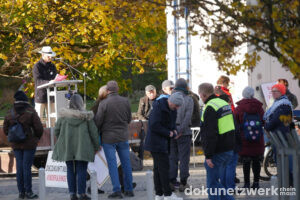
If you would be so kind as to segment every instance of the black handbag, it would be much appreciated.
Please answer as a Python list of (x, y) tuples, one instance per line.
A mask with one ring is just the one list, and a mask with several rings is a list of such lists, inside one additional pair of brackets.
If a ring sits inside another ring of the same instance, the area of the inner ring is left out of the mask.
[(15, 109), (12, 109), (11, 112), (12, 117), (14, 121), (14, 123), (13, 125), (9, 127), (8, 134), (8, 140), (9, 142), (18, 143), (22, 142), (26, 139), (26, 135), (23, 128), (22, 124), (18, 122), (18, 121), (13, 110)]

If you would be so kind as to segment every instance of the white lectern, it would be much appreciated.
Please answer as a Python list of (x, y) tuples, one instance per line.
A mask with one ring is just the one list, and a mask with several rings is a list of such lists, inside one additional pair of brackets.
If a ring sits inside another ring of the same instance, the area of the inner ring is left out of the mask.
[[(66, 96), (67, 95), (71, 92), (72, 93), (73, 93), (77, 92), (78, 88), (77, 89), (77, 84), (82, 82), (82, 80), (65, 80), (63, 81), (56, 81), (41, 85), (37, 87), (39, 89), (46, 88), (47, 90), (48, 113), (47, 114), (47, 127), (54, 127), (54, 124), (51, 124), (51, 118), (55, 118), (56, 122), (58, 117), (58, 112), (61, 108), (68, 107), (68, 100)], [(50, 103), (51, 105), (50, 98), (52, 96), (54, 97), (54, 101), (55, 111), (51, 110), (51, 108)], [(58, 88), (63, 88), (62, 90), (58, 90)], [(54, 88), (53, 89), (53, 90), (50, 89)]]

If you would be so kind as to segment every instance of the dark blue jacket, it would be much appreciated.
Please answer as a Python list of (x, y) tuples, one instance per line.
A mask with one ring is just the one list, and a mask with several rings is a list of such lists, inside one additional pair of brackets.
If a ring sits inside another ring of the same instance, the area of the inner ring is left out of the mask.
[(265, 126), (265, 128), (267, 131), (276, 132), (280, 131), (282, 133), (287, 133), (291, 131), (290, 126), (290, 125), (292, 122), (292, 110), (290, 106), (288, 105), (283, 105), (280, 105), (270, 116), (268, 121), (266, 121)]
[(168, 100), (167, 98), (163, 98), (153, 102), (153, 108), (150, 114), (148, 122), (148, 128), (147, 135), (145, 141), (144, 149), (149, 151), (152, 152), (159, 152), (168, 153), (169, 151), (170, 131), (175, 130), (176, 130), (176, 121), (177, 111), (170, 110), (169, 106), (168, 105)]

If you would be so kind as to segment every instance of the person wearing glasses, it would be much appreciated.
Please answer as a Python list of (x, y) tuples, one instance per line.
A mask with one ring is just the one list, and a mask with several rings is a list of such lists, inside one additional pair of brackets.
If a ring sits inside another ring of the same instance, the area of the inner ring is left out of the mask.
[[(274, 98), (274, 102), (270, 108), (264, 113), (265, 128), (267, 131), (272, 132), (276, 134), (282, 134), (287, 140), (286, 135), (290, 133), (291, 129), (292, 119), (293, 116), (292, 111), (292, 105), (287, 96), (286, 95), (286, 89), (285, 85), (281, 84), (275, 84), (272, 88), (271, 90), (273, 98)], [(289, 169), (290, 183), (291, 187), (293, 185), (292, 168), (292, 158), (293, 157), (289, 156)], [(276, 154), (276, 150), (274, 147), (275, 152)]]

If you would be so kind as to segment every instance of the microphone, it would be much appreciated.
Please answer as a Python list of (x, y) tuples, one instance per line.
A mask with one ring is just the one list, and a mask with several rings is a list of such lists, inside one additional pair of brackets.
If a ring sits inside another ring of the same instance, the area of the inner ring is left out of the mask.
[(62, 60), (64, 59), (62, 58), (52, 58), (53, 61)]

